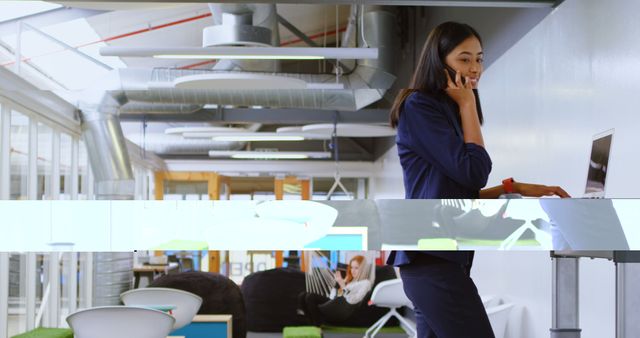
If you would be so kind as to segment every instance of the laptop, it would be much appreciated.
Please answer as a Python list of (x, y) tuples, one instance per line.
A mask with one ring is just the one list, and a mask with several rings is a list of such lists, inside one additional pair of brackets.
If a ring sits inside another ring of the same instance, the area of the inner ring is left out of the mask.
[(609, 167), (610, 157), (610, 153), (613, 139), (614, 129), (611, 129), (595, 135), (594, 134), (589, 161), (585, 190), (583, 198), (605, 198), (605, 193), (606, 181)]

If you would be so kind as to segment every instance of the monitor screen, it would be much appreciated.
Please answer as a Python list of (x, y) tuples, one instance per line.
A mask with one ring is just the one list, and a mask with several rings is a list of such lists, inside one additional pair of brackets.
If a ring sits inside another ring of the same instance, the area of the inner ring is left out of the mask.
[(592, 144), (585, 191), (585, 197), (600, 198), (604, 198), (605, 192), (605, 186), (609, 162), (610, 153), (613, 135), (613, 129), (594, 136)]

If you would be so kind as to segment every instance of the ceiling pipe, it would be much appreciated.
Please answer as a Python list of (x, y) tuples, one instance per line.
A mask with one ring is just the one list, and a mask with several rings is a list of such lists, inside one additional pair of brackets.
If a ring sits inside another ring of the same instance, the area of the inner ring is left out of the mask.
[(109, 112), (82, 110), (82, 135), (86, 144), (90, 163), (95, 179), (95, 189), (96, 199), (103, 200), (125, 200), (134, 198), (135, 190), (134, 178), (125, 139), (117, 115)]
[(128, 102), (118, 110), (120, 114), (126, 114), (133, 115), (138, 114), (142, 115), (147, 114), (190, 114), (202, 109), (202, 105), (188, 104), (169, 104), (165, 103), (161, 104), (157, 104), (141, 102), (137, 102)]
[[(209, 8), (211, 12), (214, 26), (205, 28), (203, 35), (203, 47), (228, 46), (232, 45), (257, 46), (280, 46), (280, 41), (276, 4), (227, 4), (209, 3)], [(221, 60), (213, 66), (213, 70), (260, 72), (280, 72), (280, 64), (279, 60)]]
[[(366, 38), (366, 45), (379, 49), (379, 58), (375, 60), (358, 60), (355, 68), (348, 74), (337, 77), (332, 74), (311, 74), (277, 73), (278, 76), (299, 79), (308, 83), (339, 84), (345, 89), (269, 89), (250, 91), (238, 89), (217, 88), (197, 89), (182, 89), (173, 87), (173, 81), (183, 76), (207, 74), (212, 72), (224, 73), (223, 69), (236, 69), (230, 64), (217, 63), (215, 70), (169, 69), (121, 69), (114, 72), (115, 81), (109, 90), (114, 93), (122, 93), (128, 101), (145, 102), (151, 104), (180, 104), (199, 105), (212, 104), (238, 106), (262, 106), (272, 108), (297, 108), (352, 111), (361, 109), (381, 99), (394, 82), (396, 44), (397, 40), (395, 34), (396, 20), (395, 11), (384, 8), (365, 6), (362, 19), (364, 32), (357, 37), (357, 45), (362, 46)], [(245, 72), (249, 77), (251, 72)]]
[[(368, 46), (379, 49), (379, 58), (375, 60), (358, 60), (354, 69), (350, 73), (337, 78), (331, 74), (276, 74), (280, 76), (302, 79), (308, 83), (341, 83), (345, 89), (314, 89), (284, 90), (272, 89), (248, 92), (240, 90), (218, 89), (176, 89), (170, 84), (178, 77), (212, 72), (235, 72), (239, 70), (249, 74), (245, 69), (278, 69), (277, 62), (265, 66), (266, 62), (220, 62), (211, 70), (151, 69), (119, 69), (113, 71), (93, 94), (101, 99), (92, 101), (90, 92), (86, 97), (88, 102), (100, 102), (92, 109), (83, 110), (85, 116), (83, 128), (89, 151), (90, 161), (100, 187), (99, 196), (133, 196), (132, 173), (118, 116), (119, 112), (136, 113), (189, 113), (206, 104), (241, 106), (261, 106), (273, 108), (311, 108), (329, 110), (356, 111), (380, 100), (395, 80), (394, 72), (395, 36), (396, 18), (393, 10), (372, 6), (365, 6), (361, 18), (363, 34), (358, 34), (356, 46), (363, 46), (365, 38)], [(278, 47), (279, 41), (275, 5), (214, 4), (210, 6), (214, 23), (222, 23), (222, 13), (241, 15), (252, 13), (252, 23), (272, 31), (271, 43)], [(223, 146), (234, 148), (243, 144), (219, 144)], [(352, 36), (355, 22), (350, 20)], [(175, 142), (188, 142), (183, 139)], [(216, 13), (220, 14), (219, 20)]]

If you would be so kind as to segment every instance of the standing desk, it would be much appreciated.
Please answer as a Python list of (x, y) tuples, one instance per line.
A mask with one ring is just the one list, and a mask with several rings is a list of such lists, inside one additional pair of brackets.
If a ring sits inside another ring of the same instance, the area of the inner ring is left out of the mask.
[(551, 251), (553, 269), (552, 274), (552, 327), (550, 331), (550, 338), (580, 338), (581, 332), (579, 324), (579, 258), (606, 259), (612, 261), (616, 268), (615, 276), (616, 280), (615, 338), (635, 338), (640, 337), (640, 251)]

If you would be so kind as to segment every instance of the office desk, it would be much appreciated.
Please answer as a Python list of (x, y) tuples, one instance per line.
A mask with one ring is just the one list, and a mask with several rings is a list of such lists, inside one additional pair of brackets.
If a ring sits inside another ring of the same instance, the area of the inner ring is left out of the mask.
[(142, 265), (133, 267), (134, 277), (134, 288), (138, 288), (142, 278), (146, 278), (149, 284), (153, 281), (155, 274), (164, 275), (168, 274), (172, 272), (177, 272), (178, 267), (179, 267), (178, 263), (172, 262), (167, 265)]
[(636, 338), (640, 336), (640, 251), (551, 251), (553, 268), (552, 273), (552, 326), (550, 333), (550, 338), (580, 338), (581, 332), (579, 324), (579, 259), (583, 257), (605, 259), (612, 261), (616, 267), (616, 333), (615, 338)]

